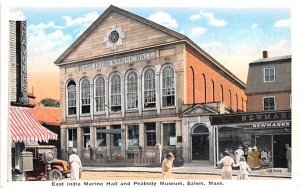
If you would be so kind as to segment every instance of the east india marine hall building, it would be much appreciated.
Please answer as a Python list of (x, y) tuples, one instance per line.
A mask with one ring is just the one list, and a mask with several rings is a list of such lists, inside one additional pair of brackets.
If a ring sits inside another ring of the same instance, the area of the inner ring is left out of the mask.
[[(161, 158), (163, 151), (171, 150), (179, 151), (186, 161), (199, 160), (214, 161), (214, 132), (209, 120), (209, 115), (241, 111), (245, 111), (246, 105), (245, 84), (236, 77), (218, 62), (187, 37), (170, 29), (114, 6), (110, 6), (55, 62), (60, 68), (61, 116), (62, 120), (61, 129), (61, 147), (63, 151), (69, 151), (73, 147), (78, 148), (78, 154), (84, 159), (91, 159), (99, 163), (120, 159), (127, 164), (154, 163), (153, 156), (157, 154), (156, 149), (158, 148)], [(189, 121), (194, 115), (198, 121)]]

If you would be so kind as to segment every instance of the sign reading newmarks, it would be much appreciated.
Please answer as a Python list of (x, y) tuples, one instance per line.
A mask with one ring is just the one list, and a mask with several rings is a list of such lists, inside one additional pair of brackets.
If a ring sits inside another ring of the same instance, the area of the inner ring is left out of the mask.
[(151, 51), (153, 52), (144, 52), (142, 53), (125, 56), (124, 56), (117, 58), (110, 59), (96, 60), (92, 62), (86, 64), (80, 65), (78, 65), (78, 70), (80, 71), (84, 71), (92, 69), (97, 69), (97, 68), (113, 66), (121, 64), (137, 62), (138, 61), (147, 60), (152, 59), (156, 57), (156, 55), (155, 51)]
[(291, 120), (291, 111), (289, 110), (287, 111), (278, 111), (270, 112), (250, 113), (242, 113), (230, 114), (216, 115), (212, 115), (210, 118), (212, 126), (213, 125), (235, 124), (237, 124), (259, 122), (269, 122), (276, 121)]

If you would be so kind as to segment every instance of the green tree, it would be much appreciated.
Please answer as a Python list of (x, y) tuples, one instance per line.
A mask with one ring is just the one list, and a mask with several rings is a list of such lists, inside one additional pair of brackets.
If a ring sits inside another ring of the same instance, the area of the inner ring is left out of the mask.
[(45, 98), (41, 100), (40, 103), (47, 107), (60, 107), (60, 102), (58, 100), (50, 98)]

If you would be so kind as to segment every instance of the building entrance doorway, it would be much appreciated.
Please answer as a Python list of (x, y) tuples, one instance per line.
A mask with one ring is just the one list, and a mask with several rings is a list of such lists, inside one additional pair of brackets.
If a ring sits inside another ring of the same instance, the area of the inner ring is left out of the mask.
[(208, 128), (202, 125), (198, 125), (193, 128), (192, 133), (191, 139), (192, 143), (192, 160), (209, 160), (209, 132)]
[(273, 138), (273, 143), (274, 161), (274, 168), (287, 168), (286, 151), (285, 144), (289, 144), (291, 147), (291, 135), (289, 134), (284, 134), (282, 135), (274, 135)]

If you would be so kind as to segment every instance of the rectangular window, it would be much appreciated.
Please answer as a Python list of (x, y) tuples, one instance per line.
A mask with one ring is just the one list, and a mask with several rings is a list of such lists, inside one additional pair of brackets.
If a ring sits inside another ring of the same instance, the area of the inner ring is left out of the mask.
[(275, 97), (264, 97), (263, 100), (264, 109), (265, 111), (268, 110), (275, 110), (276, 108), (276, 106)]
[(274, 82), (275, 80), (275, 67), (271, 67), (273, 68), (265, 68), (264, 71), (264, 82)]
[(176, 145), (176, 142), (173, 141), (176, 140), (176, 128), (175, 123), (163, 123), (163, 145), (165, 146)]
[(97, 146), (100, 147), (105, 147), (106, 145), (106, 133), (101, 132), (101, 130), (106, 130), (106, 127), (98, 127), (97, 129), (96, 127), (96, 132)]
[(155, 146), (156, 142), (156, 123), (154, 122), (152, 123), (145, 123), (146, 129), (146, 134), (147, 146)]
[(68, 129), (68, 147), (73, 148), (71, 147), (75, 147), (75, 149), (78, 145), (77, 144), (77, 129), (75, 128), (73, 129)]
[(138, 147), (139, 145), (139, 126), (137, 125), (128, 125), (128, 146), (131, 147)]
[[(112, 138), (111, 142), (112, 141), (114, 146), (117, 147), (121, 147), (121, 133), (119, 134), (113, 134), (111, 138)], [(121, 131), (121, 125), (113, 125), (112, 124), (111, 129), (120, 129)]]

